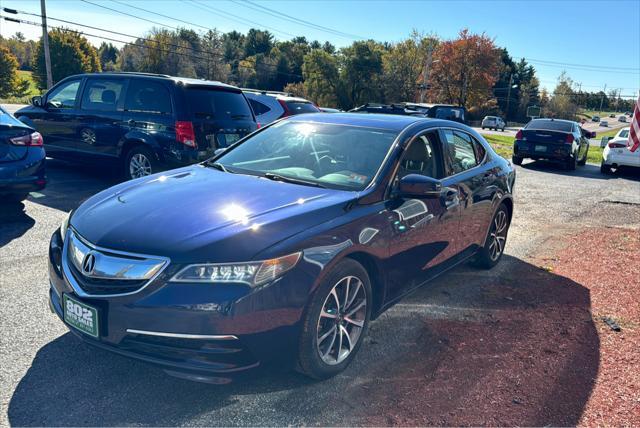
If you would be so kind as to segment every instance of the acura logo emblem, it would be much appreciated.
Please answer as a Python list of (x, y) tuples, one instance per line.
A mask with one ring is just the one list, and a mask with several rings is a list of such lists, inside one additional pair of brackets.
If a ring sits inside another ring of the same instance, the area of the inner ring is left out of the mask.
[(96, 259), (95, 255), (91, 252), (89, 252), (85, 257), (82, 264), (82, 270), (85, 275), (91, 275), (93, 272), (95, 267)]

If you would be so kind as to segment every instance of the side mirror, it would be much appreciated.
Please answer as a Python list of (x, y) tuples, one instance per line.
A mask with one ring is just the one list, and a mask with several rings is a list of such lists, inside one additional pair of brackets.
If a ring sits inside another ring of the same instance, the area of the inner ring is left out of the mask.
[(227, 148), (219, 148), (214, 151), (214, 155), (217, 156), (221, 154), (227, 150)]
[(422, 175), (416, 174), (408, 174), (400, 180), (397, 193), (401, 196), (412, 197), (417, 197), (440, 196), (442, 192), (442, 185), (440, 181), (436, 179)]
[(31, 102), (33, 106), (40, 107), (44, 106), (43, 105), (43, 100), (42, 96), (35, 96), (31, 98)]

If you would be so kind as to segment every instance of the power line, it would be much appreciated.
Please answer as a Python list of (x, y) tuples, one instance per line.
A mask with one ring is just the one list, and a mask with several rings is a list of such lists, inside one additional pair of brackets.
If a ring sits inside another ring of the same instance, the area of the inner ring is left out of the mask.
[(347, 33), (297, 18), (253, 2), (248, 0), (245, 0), (241, 2), (236, 0), (231, 0), (232, 2), (256, 11), (273, 16), (277, 18), (310, 28), (342, 37), (353, 39), (367, 39), (364, 37), (348, 33)]
[(88, 4), (118, 13), (127, 16), (141, 20), (158, 25), (176, 30), (179, 28), (162, 23), (144, 18), (115, 9), (99, 4), (92, 2), (88, 0), (79, 0)]
[(185, 21), (178, 18), (172, 17), (156, 12), (152, 11), (136, 6), (117, 0), (111, 0), (112, 2), (126, 6), (135, 9), (152, 14), (165, 18), (186, 24), (198, 27), (207, 30), (211, 30), (211, 28), (200, 25), (196, 23)]

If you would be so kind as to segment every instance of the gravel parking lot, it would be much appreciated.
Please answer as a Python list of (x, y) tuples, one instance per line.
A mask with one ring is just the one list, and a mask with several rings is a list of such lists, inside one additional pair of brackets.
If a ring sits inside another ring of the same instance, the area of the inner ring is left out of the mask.
[[(68, 212), (90, 195), (117, 182), (112, 171), (80, 168), (56, 160), (48, 163), (49, 186), (19, 207), (0, 206), (0, 329), (0, 372), (1, 424), (20, 426), (63, 425), (364, 425), (574, 425), (580, 422), (599, 377), (601, 327), (592, 314), (589, 289), (582, 283), (544, 266), (545, 257), (556, 257), (557, 243), (588, 228), (621, 227), (637, 237), (640, 224), (640, 180), (633, 175), (602, 176), (597, 166), (588, 165), (570, 173), (542, 161), (517, 167), (516, 209), (505, 257), (499, 266), (487, 273), (464, 265), (417, 291), (374, 322), (358, 357), (346, 372), (328, 381), (314, 382), (291, 372), (264, 372), (252, 379), (225, 386), (192, 383), (167, 376), (160, 369), (89, 347), (76, 339), (48, 309), (47, 251), (49, 238)], [(626, 424), (639, 424), (640, 420), (626, 419)], [(586, 257), (595, 248), (583, 248)], [(606, 417), (591, 422), (607, 423)]]

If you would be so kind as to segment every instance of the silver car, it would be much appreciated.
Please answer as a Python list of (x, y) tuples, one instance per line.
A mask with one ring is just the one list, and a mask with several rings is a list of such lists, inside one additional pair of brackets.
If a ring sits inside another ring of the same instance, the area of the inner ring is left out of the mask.
[(501, 129), (499, 130), (504, 131), (506, 124), (502, 118), (495, 116), (485, 116), (485, 117), (482, 121), (481, 127), (483, 129), (487, 128), (496, 130)]
[(271, 91), (264, 91), (252, 89), (243, 89), (244, 94), (248, 100), (255, 114), (257, 122), (259, 126), (264, 126), (283, 117), (305, 113), (316, 113), (321, 110), (310, 101), (303, 98), (293, 97), (290, 93)]

